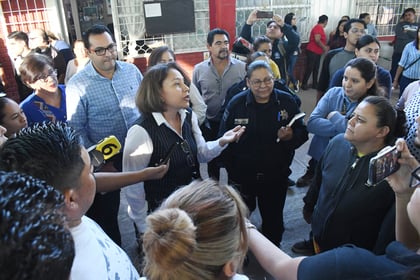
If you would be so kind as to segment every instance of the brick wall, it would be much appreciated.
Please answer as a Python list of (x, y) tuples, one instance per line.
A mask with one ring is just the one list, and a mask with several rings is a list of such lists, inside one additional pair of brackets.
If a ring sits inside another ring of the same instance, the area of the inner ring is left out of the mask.
[(3, 66), (6, 76), (6, 91), (7, 95), (17, 101), (19, 101), (18, 89), (14, 77), (14, 72), (11, 60), (7, 53), (7, 49), (5, 44), (8, 33), (19, 30), (26, 32), (36, 28), (42, 28), (48, 30), (49, 28), (49, 22), (47, 13), (45, 11), (45, 0), (27, 0), (25, 1), (0, 1), (3, 12), (5, 27), (0, 29), (0, 60)]
[(5, 74), (5, 79), (6, 85), (5, 90), (8, 96), (18, 102), (19, 102), (19, 97), (17, 87), (14, 76), (14, 70), (12, 64), (12, 62), (7, 52), (7, 49), (5, 43), (5, 39), (7, 38), (7, 34), (3, 34), (3, 29), (0, 29), (0, 61), (3, 67)]

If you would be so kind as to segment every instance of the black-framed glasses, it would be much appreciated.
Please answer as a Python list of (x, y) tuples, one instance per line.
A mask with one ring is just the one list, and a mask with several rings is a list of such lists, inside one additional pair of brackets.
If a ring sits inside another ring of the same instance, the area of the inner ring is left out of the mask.
[(420, 185), (420, 166), (413, 170), (411, 174), (410, 185), (408, 185), (412, 188), (414, 188)]
[(193, 154), (192, 155), (191, 149), (187, 141), (185, 140), (181, 142), (179, 142), (179, 144), (182, 150), (186, 155), (187, 159), (187, 162), (190, 167), (195, 167), (196, 165)]
[(47, 74), (45, 74), (45, 73), (39, 76), (36, 80), (37, 81), (39, 80), (45, 82), (45, 83), (48, 82), (49, 77), (57, 77), (57, 70), (55, 69), (49, 69)]
[(103, 48), (105, 47), (99, 47), (93, 50), (97, 56), (102, 56), (106, 54), (106, 51), (109, 51), (112, 55), (116, 50), (116, 46), (118, 46), (114, 43), (112, 44), (108, 45), (110, 46)]
[(255, 86), (256, 87), (261, 87), (264, 82), (264, 85), (270, 85), (272, 84), (274, 80), (273, 77), (267, 77), (262, 80), (250, 80), (251, 85)]

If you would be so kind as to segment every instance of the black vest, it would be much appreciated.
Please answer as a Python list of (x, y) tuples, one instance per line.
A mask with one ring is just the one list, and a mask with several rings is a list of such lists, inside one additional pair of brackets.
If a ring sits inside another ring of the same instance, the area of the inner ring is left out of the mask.
[(153, 167), (159, 165), (162, 160), (169, 151), (174, 142), (178, 143), (170, 157), (169, 170), (162, 179), (145, 181), (144, 184), (145, 192), (149, 207), (149, 211), (152, 211), (158, 207), (164, 199), (168, 197), (171, 193), (179, 187), (190, 183), (193, 179), (198, 178), (199, 170), (199, 165), (197, 159), (197, 146), (192, 132), (191, 109), (188, 109), (187, 115), (182, 127), (182, 135), (184, 139), (181, 138), (164, 124), (158, 126), (155, 120), (151, 114), (142, 114), (136, 123), (144, 128), (148, 133), (152, 140), (153, 146), (153, 151), (148, 166)]

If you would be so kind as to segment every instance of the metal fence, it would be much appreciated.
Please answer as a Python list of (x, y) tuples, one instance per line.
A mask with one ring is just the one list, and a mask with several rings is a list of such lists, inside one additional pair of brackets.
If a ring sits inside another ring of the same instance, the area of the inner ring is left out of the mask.
[[(404, 9), (411, 6), (420, 12), (420, 4), (418, 0), (402, 0), (398, 1), (384, 0), (345, 0), (339, 1), (321, 0), (236, 0), (236, 31), (238, 35), (250, 12), (255, 9), (268, 10), (283, 16), (290, 12), (296, 13), (298, 19), (297, 26), (298, 31), (301, 35), (301, 42), (307, 42), (311, 28), (316, 22), (318, 16), (324, 13), (330, 16), (331, 20), (328, 27), (331, 30), (335, 28), (335, 22), (343, 15), (349, 15), (356, 18), (362, 12), (370, 13), (372, 21), (376, 26), (379, 36), (393, 35), (393, 29)], [(114, 28), (117, 41), (123, 56), (141, 57), (150, 53), (153, 48), (164, 44), (169, 46), (177, 53), (186, 53), (206, 50), (206, 37), (209, 30), (209, 0), (194, 0), (194, 9), (196, 32), (189, 33), (167, 34), (160, 36), (146, 36), (143, 6), (144, 0), (116, 0), (112, 2)], [(252, 35), (257, 36), (265, 34), (266, 22), (262, 20), (254, 24), (252, 30)], [(329, 11), (323, 11), (326, 6)]]

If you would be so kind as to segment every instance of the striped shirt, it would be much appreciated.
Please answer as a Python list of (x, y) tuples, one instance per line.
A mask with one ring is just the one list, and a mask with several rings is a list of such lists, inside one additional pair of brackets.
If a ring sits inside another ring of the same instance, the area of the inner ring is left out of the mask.
[[(399, 66), (403, 67), (404, 69), (402, 73), (403, 76), (410, 79), (419, 79), (420, 77), (420, 50), (416, 49), (416, 48), (413, 42), (411, 42), (406, 45), (403, 51), (401, 58), (399, 62)], [(411, 67), (410, 65), (414, 62), (415, 62)]]

